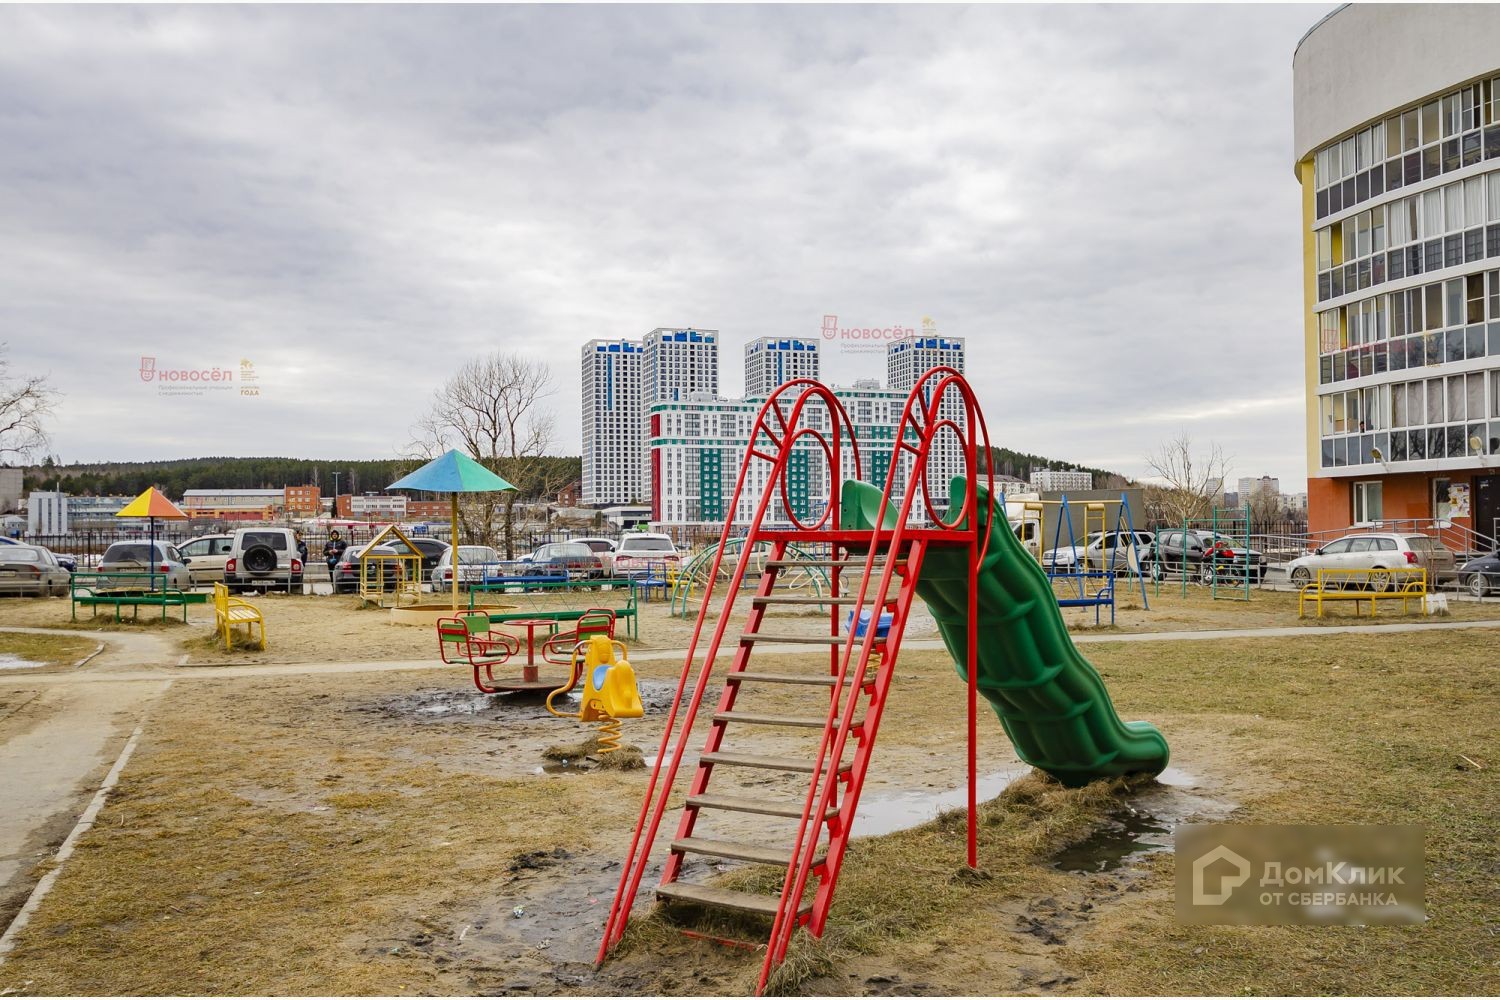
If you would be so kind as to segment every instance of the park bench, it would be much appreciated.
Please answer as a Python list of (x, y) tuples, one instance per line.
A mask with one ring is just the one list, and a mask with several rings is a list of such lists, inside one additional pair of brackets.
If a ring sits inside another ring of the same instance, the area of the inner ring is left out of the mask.
[(232, 629), (244, 627), (247, 638), (254, 638), (256, 626), (259, 630), (259, 648), (264, 650), (266, 646), (265, 621), (262, 612), (254, 605), (237, 597), (231, 596), (227, 587), (222, 583), (215, 583), (213, 587), (213, 601), (215, 609), (216, 629), (223, 638), (226, 651), (232, 647)]
[(78, 572), (73, 574), (70, 584), (71, 618), (75, 622), (77, 609), (81, 606), (90, 608), (94, 618), (100, 606), (110, 606), (114, 608), (116, 622), (121, 621), (121, 608), (130, 607), (133, 612), (133, 620), (138, 620), (139, 611), (142, 606), (160, 608), (162, 620), (166, 619), (168, 607), (182, 607), (184, 623), (187, 622), (187, 605), (207, 603), (209, 594), (188, 592), (166, 586), (167, 578), (161, 574), (111, 572)]
[(1304, 617), (1306, 604), (1311, 602), (1316, 606), (1318, 618), (1323, 617), (1323, 603), (1330, 601), (1352, 601), (1357, 617), (1360, 613), (1360, 602), (1369, 601), (1371, 617), (1376, 617), (1378, 604), (1382, 600), (1401, 600), (1403, 614), (1407, 613), (1407, 603), (1414, 600), (1425, 610), (1428, 591), (1426, 568), (1401, 569), (1319, 569), (1315, 580), (1303, 586), (1299, 593), (1299, 619)]

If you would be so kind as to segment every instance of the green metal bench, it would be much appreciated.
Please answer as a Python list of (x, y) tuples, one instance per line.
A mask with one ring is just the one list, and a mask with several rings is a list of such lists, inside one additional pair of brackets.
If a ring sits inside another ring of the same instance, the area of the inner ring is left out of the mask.
[(99, 606), (113, 606), (116, 622), (121, 621), (121, 608), (131, 607), (134, 620), (138, 620), (141, 606), (160, 608), (162, 620), (166, 621), (168, 607), (182, 607), (183, 622), (187, 623), (187, 606), (191, 604), (206, 604), (210, 595), (206, 593), (186, 592), (166, 586), (166, 577), (160, 574), (138, 573), (98, 573), (78, 572), (73, 574), (70, 584), (71, 620), (75, 621), (78, 606), (92, 608), (92, 617), (96, 617)]

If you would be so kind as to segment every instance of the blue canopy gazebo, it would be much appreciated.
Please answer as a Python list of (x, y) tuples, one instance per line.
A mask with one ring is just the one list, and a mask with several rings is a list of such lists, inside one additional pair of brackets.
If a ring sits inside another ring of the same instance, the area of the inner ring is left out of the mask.
[(390, 489), (406, 489), (433, 492), (448, 492), (451, 496), (452, 608), (455, 614), (458, 608), (459, 566), (458, 493), (493, 492), (516, 489), (513, 485), (458, 450), (451, 450), (386, 487)]

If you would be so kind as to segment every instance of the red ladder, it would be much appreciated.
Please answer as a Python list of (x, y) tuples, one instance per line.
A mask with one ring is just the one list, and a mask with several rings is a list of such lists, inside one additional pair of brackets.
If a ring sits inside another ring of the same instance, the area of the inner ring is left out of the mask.
[[(753, 461), (772, 463), (742, 551), (763, 540), (772, 548), (720, 693), (656, 893), (662, 899), (758, 913), (773, 919), (758, 987), (762, 991), (772, 970), (782, 961), (797, 926), (822, 935), (890, 687), (923, 558), (929, 544), (970, 545), (975, 572), (984, 550), (976, 531), (956, 528), (973, 509), (973, 485), (964, 509), (945, 524), (934, 509), (922, 475), (934, 437), (947, 423), (933, 402), (955, 385), (971, 416), (966, 453), (970, 482), (974, 482), (977, 408), (958, 374), (937, 368), (924, 377), (908, 399), (882, 502), (889, 503), (904, 452), (911, 455), (911, 469), (894, 526), (867, 531), (840, 530), (838, 487), (819, 521), (805, 525), (787, 500), (784, 472), (797, 444), (811, 437), (821, 448), (837, 483), (847, 414), (828, 388), (806, 379), (782, 386), (762, 407), (739, 478), (706, 593), (598, 955), (600, 963), (620, 939), (649, 860), (749, 560), (738, 560), (680, 726), (676, 726), (727, 539)], [(785, 877), (778, 897), (733, 891), (682, 881), (684, 862), (689, 855), (785, 866)], [(704, 812), (757, 815), (798, 820), (790, 849), (695, 835)], [(812, 758), (753, 755), (724, 749), (731, 725), (821, 732)], [(716, 771), (720, 768), (807, 774), (807, 787), (801, 802), (710, 791)], [(780, 674), (749, 670), (756, 647), (771, 643), (817, 644), (829, 648), (827, 674)], [(742, 711), (736, 706), (746, 686), (824, 692), (821, 713), (789, 716)], [(766, 630), (768, 608), (791, 604), (830, 604), (829, 631), (822, 636), (788, 635)], [(831, 596), (807, 597), (774, 593), (776, 581), (783, 570), (818, 567), (830, 570)], [(830, 439), (800, 424), (807, 404), (821, 401), (831, 422)], [(779, 493), (790, 530), (763, 529), (766, 512)], [(788, 544), (827, 545), (829, 559), (786, 558)], [(908, 525), (919, 485), (934, 528)], [(860, 571), (857, 593), (845, 593), (841, 585), (844, 570)], [(970, 670), (971, 798), (972, 805), (974, 693)], [(849, 620), (864, 626), (843, 631), (840, 610), (853, 607)], [(884, 637), (879, 636), (880, 615), (889, 608), (892, 618)], [(858, 449), (850, 435), (854, 476), (859, 477)], [(972, 809), (970, 864), (975, 864)], [(853, 755), (844, 759), (852, 737)]]

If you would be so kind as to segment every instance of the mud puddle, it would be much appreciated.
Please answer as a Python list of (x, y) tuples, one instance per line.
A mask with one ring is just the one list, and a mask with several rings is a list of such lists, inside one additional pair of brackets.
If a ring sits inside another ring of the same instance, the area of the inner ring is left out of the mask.
[[(398, 947), (410, 948), (470, 976), (476, 992), (499, 994), (554, 994), (560, 985), (574, 990), (596, 979), (593, 963), (621, 875), (621, 861), (596, 854), (575, 854), (564, 848), (519, 855), (510, 862), (508, 879), (490, 899), (437, 925), (430, 921)], [(644, 872), (633, 910), (633, 918), (646, 914), (662, 871), (658, 862)], [(703, 865), (690, 861), (683, 869), (685, 879), (701, 881), (706, 877)]]
[[(502, 722), (509, 723), (554, 720), (554, 716), (546, 710), (546, 693), (524, 692), (488, 695), (472, 690), (456, 690), (452, 688), (430, 688), (354, 705), (351, 710), (393, 720), (427, 722)], [(643, 682), (639, 685), (643, 709), (648, 715), (663, 712), (670, 708), (676, 685), (658, 682)], [(553, 706), (565, 715), (578, 713), (579, 688), (573, 694), (553, 698)]]
[[(936, 819), (941, 812), (966, 806), (968, 799), (967, 785), (958, 788), (937, 792), (908, 791), (876, 794), (861, 797), (853, 829), (856, 836), (880, 836), (908, 829)], [(978, 776), (978, 801), (983, 802), (998, 796), (1010, 782), (1028, 773), (1030, 768), (1023, 767), (1002, 770)]]
[(1062, 870), (1085, 873), (1106, 873), (1128, 868), (1131, 863), (1151, 854), (1172, 850), (1176, 829), (1186, 823), (1223, 821), (1236, 809), (1236, 803), (1210, 795), (1209, 790), (1194, 775), (1177, 768), (1167, 768), (1155, 782), (1140, 789), (1096, 833), (1054, 855), (1053, 866)]

